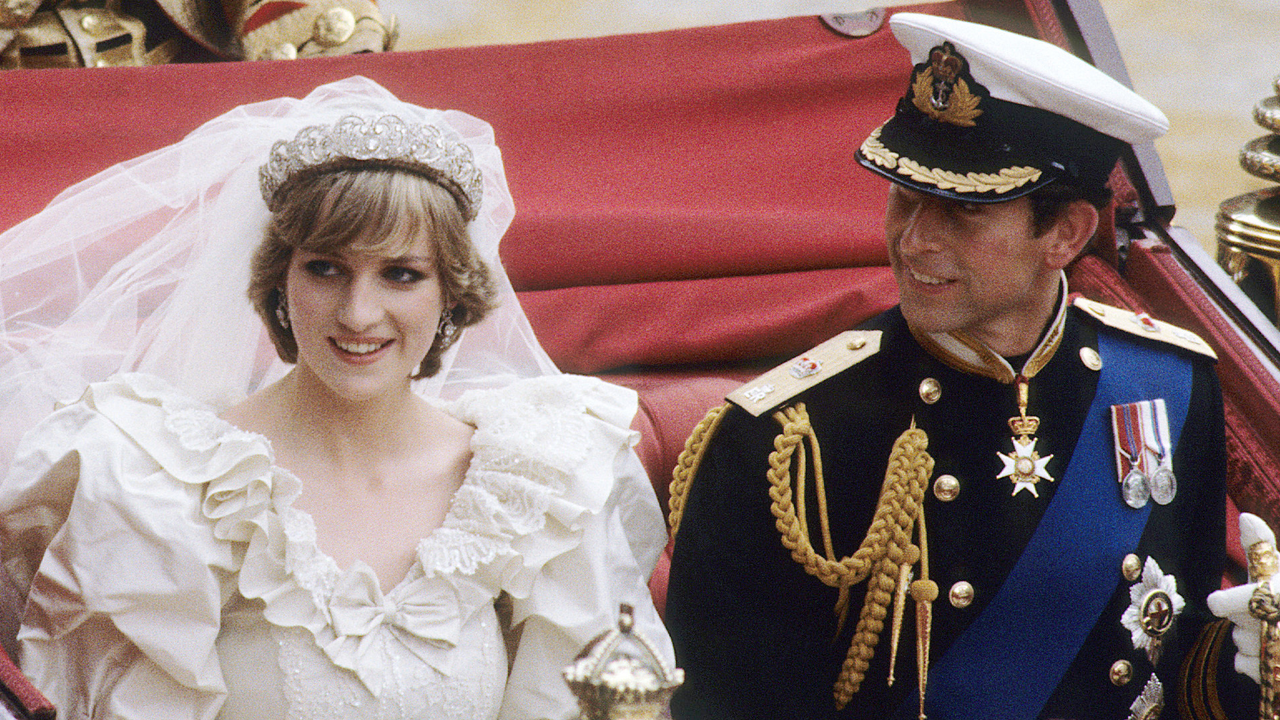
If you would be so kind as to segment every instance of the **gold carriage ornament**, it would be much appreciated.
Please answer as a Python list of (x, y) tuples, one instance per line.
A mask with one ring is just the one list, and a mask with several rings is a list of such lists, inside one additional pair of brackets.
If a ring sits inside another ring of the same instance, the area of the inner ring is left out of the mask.
[(382, 13), (375, 0), (155, 0), (170, 20), (198, 45), (219, 58), (249, 60), (275, 60), (391, 51), (399, 38), (395, 16)]
[(0, 69), (30, 69), (137, 66), (165, 63), (173, 59), (182, 47), (179, 39), (161, 27), (149, 28), (144, 20), (124, 11), (121, 0), (0, 0)]
[(668, 667), (649, 640), (634, 628), (634, 607), (625, 603), (620, 606), (618, 626), (594, 638), (573, 663), (564, 669), (563, 676), (580, 704), (579, 720), (655, 720), (665, 714), (671, 695), (684, 682), (683, 670)]
[[(1229, 199), (1220, 204), (1216, 222), (1216, 233), (1219, 245), (1218, 261), (1273, 322), (1280, 316), (1280, 186), (1264, 189)], [(1253, 120), (1270, 133), (1250, 141), (1241, 149), (1239, 161), (1243, 169), (1254, 176), (1271, 182), (1280, 183), (1280, 75), (1273, 82), (1274, 95), (1260, 100), (1253, 108)]]

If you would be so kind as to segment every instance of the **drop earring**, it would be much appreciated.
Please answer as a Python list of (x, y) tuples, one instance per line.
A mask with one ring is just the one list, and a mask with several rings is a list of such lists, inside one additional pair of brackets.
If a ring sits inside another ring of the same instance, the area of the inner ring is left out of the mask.
[(281, 327), (286, 330), (290, 329), (289, 315), (287, 301), (287, 297), (283, 288), (277, 289), (277, 304), (275, 308), (275, 315), (278, 322)]
[(452, 310), (447, 310), (442, 315), (437, 330), (437, 335), (441, 340), (443, 344), (449, 343), (457, 331), (457, 327), (452, 319)]

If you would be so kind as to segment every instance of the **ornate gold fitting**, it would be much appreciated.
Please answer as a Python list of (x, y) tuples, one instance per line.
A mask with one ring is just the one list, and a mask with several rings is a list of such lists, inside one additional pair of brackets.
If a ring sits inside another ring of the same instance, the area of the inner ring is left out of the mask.
[(36, 12), (29, 0), (0, 0), (0, 40), (7, 39), (0, 54), (0, 69), (19, 69), (138, 66), (168, 62), (177, 51), (176, 41), (161, 43), (151, 50), (147, 49), (147, 29), (142, 21), (118, 10), (118, 2), (107, 2), (102, 5), (85, 5), (78, 3), (60, 3), (49, 9)]
[(682, 684), (684, 677), (683, 670), (668, 668), (646, 636), (634, 630), (634, 608), (623, 603), (620, 608), (618, 626), (592, 640), (573, 663), (564, 669), (563, 677), (578, 700), (581, 720), (654, 720), (663, 713), (674, 690)]
[(1247, 549), (1248, 575), (1251, 581), (1262, 581), (1272, 578), (1280, 569), (1280, 556), (1272, 543), (1264, 540), (1255, 543)]

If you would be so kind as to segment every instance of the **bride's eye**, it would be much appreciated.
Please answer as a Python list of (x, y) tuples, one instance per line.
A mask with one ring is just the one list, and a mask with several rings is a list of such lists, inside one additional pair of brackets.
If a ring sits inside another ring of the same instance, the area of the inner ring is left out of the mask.
[(397, 266), (387, 267), (383, 272), (383, 277), (389, 281), (396, 284), (412, 284), (422, 280), (426, 277), (425, 274), (412, 268)]
[(320, 259), (315, 259), (305, 263), (304, 268), (308, 274), (317, 277), (329, 277), (339, 274), (339, 268), (333, 263), (329, 261)]

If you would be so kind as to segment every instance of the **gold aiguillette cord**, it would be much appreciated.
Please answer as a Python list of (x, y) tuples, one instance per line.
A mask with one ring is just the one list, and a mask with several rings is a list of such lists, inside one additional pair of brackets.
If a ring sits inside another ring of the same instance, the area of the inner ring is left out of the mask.
[[(916, 604), (918, 686), (920, 706), (919, 720), (926, 720), (925, 703), (930, 655), (932, 603), (938, 597), (938, 585), (929, 577), (927, 534), (924, 511), (918, 517), (919, 546), (910, 547), (900, 571), (895, 599), (888, 683), (891, 687), (895, 681), (894, 673), (908, 588), (911, 595)], [(921, 578), (911, 582), (911, 568), (918, 560), (921, 564)]]
[[(849, 588), (867, 580), (867, 594), (850, 646), (833, 690), (836, 709), (843, 709), (858, 691), (875, 651), (893, 595), (894, 581), (900, 578), (902, 564), (912, 565), (922, 556), (921, 549), (910, 542), (916, 520), (923, 516), (923, 495), (935, 463), (927, 452), (928, 436), (913, 423), (894, 443), (876, 511), (864, 541), (853, 555), (837, 559), (830, 538), (818, 442), (803, 402), (774, 413), (773, 417), (783, 428), (775, 440), (775, 451), (769, 455), (770, 504), (783, 545), (806, 572), (839, 591), (835, 610), (842, 623), (848, 608)], [(812, 454), (816, 489), (819, 500), (824, 553), (819, 553), (810, 541), (804, 509), (807, 444)], [(912, 584), (914, 597), (928, 605), (927, 587), (934, 584), (925, 578)], [(794, 493), (791, 478), (793, 456), (797, 464)], [(926, 618), (924, 635), (927, 639), (929, 622)]]
[(921, 578), (911, 583), (911, 594), (916, 603), (918, 683), (920, 700), (919, 720), (925, 720), (925, 698), (930, 658), (931, 615), (932, 603), (938, 596), (938, 585), (929, 578), (927, 536), (925, 522), (925, 513), (921, 512), (918, 519), (921, 572)]

